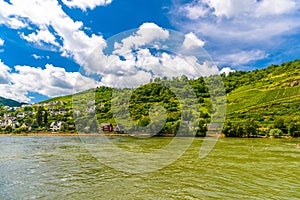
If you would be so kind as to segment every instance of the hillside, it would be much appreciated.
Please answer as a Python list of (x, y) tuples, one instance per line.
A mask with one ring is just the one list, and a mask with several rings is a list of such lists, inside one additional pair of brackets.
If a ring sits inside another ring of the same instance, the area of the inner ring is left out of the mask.
[(227, 101), (227, 115), (229, 119), (240, 119), (253, 118), (259, 122), (259, 124), (266, 126), (272, 125), (273, 121), (277, 118), (282, 118), (286, 120), (291, 120), (300, 121), (300, 62), (298, 59), (297, 61), (285, 63), (280, 66), (274, 65), (264, 69), (245, 73), (240, 72), (232, 73), (227, 77), (224, 78), (227, 92), (228, 90)]
[(0, 106), (4, 106), (15, 107), (20, 107), (22, 104), (16, 101), (9, 99), (5, 99), (7, 98), (0, 97)]
[[(300, 60), (289, 62), (279, 65), (273, 65), (261, 70), (256, 70), (249, 72), (239, 71), (231, 73), (227, 76), (222, 76), (227, 94), (227, 122), (225, 125), (225, 130), (229, 125), (234, 133), (229, 136), (241, 136), (247, 134), (249, 126), (259, 127), (261, 134), (267, 134), (271, 128), (281, 128), (286, 135), (294, 126), (295, 132), (299, 131), (298, 123), (300, 119)], [(163, 102), (164, 106), (168, 111), (168, 128), (174, 129), (178, 124), (180, 115), (186, 111), (179, 112), (178, 102), (174, 96), (159, 86), (162, 80), (158, 80), (158, 84), (152, 83), (142, 86), (135, 92), (131, 100), (130, 112), (131, 116), (138, 125), (146, 125), (150, 122), (148, 109), (150, 108), (151, 103)], [(97, 88), (95, 105), (102, 105), (96, 109), (97, 118), (99, 122), (106, 122), (115, 123), (112, 116), (112, 111), (110, 107), (110, 102), (112, 90), (109, 88)], [(196, 93), (201, 107), (201, 123), (209, 123), (210, 113), (210, 104), (209, 93), (203, 78), (189, 81)], [(54, 98), (54, 100), (62, 100), (66, 105), (70, 105), (72, 100), (71, 96)], [(180, 79), (174, 79), (173, 82), (182, 80)], [(160, 94), (160, 98), (154, 97)], [(83, 94), (80, 98), (84, 98)], [(123, 110), (121, 105), (120, 110)]]
[(296, 59), (296, 61), (284, 63), (281, 66), (273, 65), (264, 69), (251, 71), (252, 72), (235, 72), (224, 78), (227, 94), (227, 119), (232, 123), (240, 124), (250, 119), (256, 122), (262, 131), (268, 132), (270, 128), (275, 128), (280, 129), (284, 132), (281, 134), (294, 134), (299, 135), (300, 107), (300, 61)]
[[(166, 121), (165, 125), (159, 129), (159, 134), (176, 134), (179, 127), (186, 126), (184, 130), (195, 129), (198, 136), (204, 136), (211, 119), (212, 104), (206, 83), (209, 79), (213, 82), (213, 77), (205, 78), (201, 77), (195, 80), (189, 80), (184, 76), (169, 80), (156, 78), (149, 83), (134, 89), (114, 89), (103, 86), (76, 94), (62, 97), (57, 97), (20, 110), (15, 113), (33, 111), (47, 114), (45, 122), (40, 124), (40, 130), (48, 130), (50, 124), (57, 121), (65, 122), (65, 129), (75, 123), (80, 132), (97, 131), (97, 124), (110, 123), (114, 125), (121, 122), (127, 131), (148, 132), (155, 131), (160, 125), (151, 120), (151, 116), (156, 118), (163, 117), (156, 104), (165, 109)], [(240, 71), (231, 73), (227, 76), (222, 75), (227, 97), (227, 112), (226, 121), (223, 130), (226, 136), (237, 137), (264, 135), (278, 136), (283, 135), (300, 136), (300, 60), (284, 63), (280, 66), (273, 65), (264, 69), (247, 72)], [(20, 120), (20, 124), (24, 122), (36, 123), (38, 116), (32, 115), (29, 120), (25, 119)], [(188, 81), (194, 93), (186, 87)], [(170, 90), (171, 85), (176, 87)], [(75, 112), (77, 118), (73, 118)], [(133, 120), (128, 122), (128, 118)]]

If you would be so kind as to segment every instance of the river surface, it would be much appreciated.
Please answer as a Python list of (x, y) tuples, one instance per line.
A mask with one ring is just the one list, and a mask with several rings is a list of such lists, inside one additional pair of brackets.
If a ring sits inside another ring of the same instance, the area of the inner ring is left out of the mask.
[[(199, 152), (203, 139), (197, 137), (181, 157), (165, 167), (151, 172), (139, 173), (132, 173), (111, 167), (96, 157), (91, 152), (85, 139), (77, 137), (0, 137), (0, 199), (129, 199), (268, 199), (300, 199), (300, 149), (295, 144), (300, 143), (300, 139), (220, 139), (209, 155), (204, 158), (199, 158)], [(160, 148), (169, 143), (172, 138), (161, 138), (139, 139), (127, 137), (114, 137), (108, 139), (125, 151), (152, 151), (154, 147)]]

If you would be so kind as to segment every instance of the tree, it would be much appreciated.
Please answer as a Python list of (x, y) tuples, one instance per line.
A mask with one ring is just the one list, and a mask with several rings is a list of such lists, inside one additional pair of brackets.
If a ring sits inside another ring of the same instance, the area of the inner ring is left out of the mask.
[(288, 133), (288, 135), (293, 136), (293, 137), (296, 136), (295, 133), (297, 131), (297, 127), (296, 123), (292, 122), (290, 122), (287, 127)]
[(203, 118), (199, 120), (199, 124), (196, 134), (197, 137), (205, 137), (208, 129), (207, 128), (206, 123), (205, 125), (205, 121)]
[(6, 133), (11, 133), (13, 130), (11, 126), (7, 126), (5, 129)]
[(36, 116), (36, 121), (38, 126), (42, 126), (43, 118), (43, 108), (42, 107), (38, 107), (38, 110)]
[(252, 119), (248, 119), (245, 124), (244, 129), (244, 130), (248, 137), (250, 137), (250, 135), (254, 136), (255, 135), (256, 137), (257, 133), (258, 126), (254, 119), (250, 118)]
[(274, 120), (274, 129), (279, 129), (283, 131), (281, 132), (286, 132), (286, 126), (284, 124), (284, 120), (282, 118), (278, 118)]
[(44, 126), (47, 126), (48, 122), (48, 113), (46, 110), (43, 117), (43, 120)]

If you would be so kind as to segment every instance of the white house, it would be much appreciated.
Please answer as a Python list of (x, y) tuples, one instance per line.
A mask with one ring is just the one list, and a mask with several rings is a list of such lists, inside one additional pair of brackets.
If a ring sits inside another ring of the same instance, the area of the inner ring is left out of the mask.
[(18, 118), (24, 118), (25, 117), (25, 113), (21, 112), (20, 112), (15, 116)]
[(56, 131), (60, 131), (61, 130), (63, 126), (63, 122), (59, 121), (57, 122), (52, 122), (50, 125), (50, 130), (54, 132)]

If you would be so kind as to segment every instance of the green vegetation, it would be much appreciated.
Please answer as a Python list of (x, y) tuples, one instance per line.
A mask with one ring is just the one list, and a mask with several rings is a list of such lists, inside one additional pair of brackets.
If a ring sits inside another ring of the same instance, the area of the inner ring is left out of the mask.
[[(106, 87), (100, 87), (73, 95), (54, 98), (35, 105), (24, 107), (10, 113), (2, 107), (0, 113), (0, 120), (4, 121), (7, 117), (7, 113), (11, 114), (10, 119), (15, 118), (16, 125), (2, 126), (1, 132), (21, 132), (27, 129), (38, 131), (55, 131), (51, 124), (61, 121), (63, 125), (57, 131), (70, 131), (74, 124), (78, 125), (77, 129), (84, 132), (94, 132), (99, 130), (98, 124), (105, 123), (110, 123), (114, 126), (121, 122), (126, 130), (145, 133), (155, 131), (160, 125), (155, 119), (161, 117), (160, 109), (164, 108), (166, 120), (165, 125), (159, 129), (159, 134), (177, 134), (179, 127), (184, 127), (185, 135), (189, 135), (192, 131), (198, 136), (205, 136), (210, 123), (212, 113), (216, 114), (213, 108), (209, 90), (206, 83), (215, 81), (212, 77), (206, 78), (201, 77), (195, 80), (188, 80), (186, 76), (171, 79), (171, 80), (156, 78), (149, 83), (134, 89), (114, 89)], [(300, 131), (300, 60), (284, 63), (280, 66), (273, 65), (264, 69), (247, 72), (240, 71), (231, 73), (227, 76), (222, 75), (227, 97), (227, 114), (223, 132), (227, 137), (288, 136), (299, 137)], [(212, 87), (214, 94), (222, 94), (222, 91)], [(17, 117), (19, 113), (24, 113), (26, 117)], [(129, 117), (133, 120), (128, 122)], [(192, 86), (191, 90), (187, 85)], [(74, 122), (74, 113), (76, 117)]]
[(0, 107), (3, 106), (16, 107), (20, 107), (21, 105), (22, 104), (18, 102), (10, 99), (5, 99), (7, 98), (0, 97)]
[(265, 135), (269, 135), (271, 129), (279, 129), (283, 132), (282, 135), (295, 136), (300, 136), (300, 84), (300, 59), (292, 62), (284, 63), (281, 66), (273, 65), (267, 68), (260, 70), (256, 70), (249, 72), (239, 72), (231, 73), (226, 78), (224, 75), (224, 82), (227, 93), (227, 121), (234, 125), (232, 129), (240, 124), (245, 124), (246, 121), (250, 119), (254, 120), (259, 126), (258, 134)]

